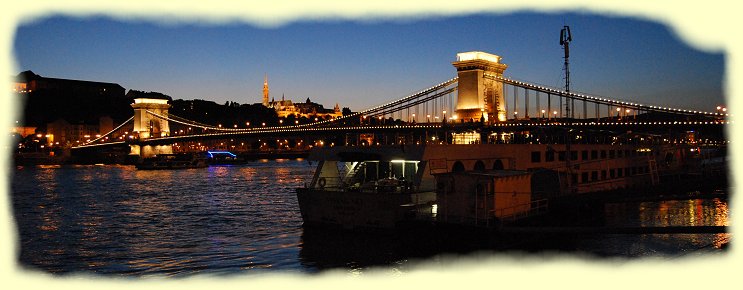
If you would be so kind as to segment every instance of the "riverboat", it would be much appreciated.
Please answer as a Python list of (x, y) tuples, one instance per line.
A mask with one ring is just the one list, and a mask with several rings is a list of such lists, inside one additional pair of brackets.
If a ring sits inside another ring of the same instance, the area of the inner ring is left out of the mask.
[[(492, 215), (513, 216), (542, 205), (533, 203), (556, 197), (644, 186), (657, 184), (664, 175), (680, 174), (689, 170), (690, 161), (696, 151), (677, 144), (655, 145), (573, 144), (568, 147), (564, 144), (429, 144), (424, 145), (370, 146), (353, 146), (318, 148), (309, 153), (308, 160), (317, 162), (317, 168), (311, 181), (302, 188), (297, 189), (298, 202), (305, 226), (335, 227), (347, 229), (366, 228), (394, 228), (428, 221), (433, 222), (452, 215), (439, 215), (443, 206), (450, 213), (461, 212), (463, 208), (453, 209), (453, 201), (462, 199), (443, 198), (448, 193), (466, 194), (466, 188), (477, 186), (478, 180), (487, 180), (491, 187), (490, 193), (497, 191), (509, 192), (526, 191), (530, 196), (523, 201), (525, 208), (514, 199), (490, 197), (489, 203), (500, 202), (487, 209)], [(544, 183), (549, 184), (549, 191), (534, 193), (535, 188), (545, 189)], [(478, 214), (469, 217), (489, 219)], [(535, 174), (540, 171), (552, 172), (548, 174)], [(458, 184), (454, 179), (463, 180)], [(492, 184), (500, 184), (498, 189)], [(525, 187), (520, 184), (532, 184)]]
[(164, 170), (177, 169), (200, 168), (207, 167), (208, 165), (205, 157), (198, 154), (187, 154), (184, 153), (180, 154), (159, 154), (153, 157), (145, 158), (140, 162), (134, 165), (136, 168), (142, 170)]

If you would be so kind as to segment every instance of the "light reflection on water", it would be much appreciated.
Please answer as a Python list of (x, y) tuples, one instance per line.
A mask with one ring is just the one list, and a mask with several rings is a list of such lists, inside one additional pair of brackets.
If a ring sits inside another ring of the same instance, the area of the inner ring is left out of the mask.
[(288, 160), (283, 162), (260, 162), (243, 166), (231, 166), (183, 170), (138, 171), (132, 166), (96, 166), (20, 167), (16, 169), (12, 187), (14, 208), (20, 236), (20, 263), (25, 266), (55, 273), (65, 273), (79, 271), (145, 276), (150, 275), (178, 276), (205, 272), (214, 273), (232, 273), (247, 269), (299, 269), (298, 252), (301, 233), (301, 219), (293, 190), (303, 185), (314, 169), (305, 161)]
[[(600, 235), (571, 240), (537, 238), (527, 242), (514, 240), (482, 244), (466, 241), (460, 244), (421, 237), (405, 238), (332, 233), (309, 234), (303, 230), (294, 189), (309, 182), (315, 167), (302, 160), (262, 160), (242, 166), (221, 166), (198, 169), (147, 171), (136, 170), (133, 166), (88, 166), (18, 167), (14, 172), (12, 187), (14, 213), (20, 236), (20, 265), (52, 273), (78, 272), (141, 276), (181, 276), (202, 273), (215, 274), (254, 273), (270, 270), (309, 272), (338, 267), (357, 273), (372, 266), (387, 265), (399, 271), (420, 260), (439, 261), (440, 254), (463, 253), (485, 249), (496, 251), (580, 250), (599, 255), (632, 257), (653, 255), (676, 256), (707, 246), (719, 248), (730, 240), (730, 234), (662, 235)], [(716, 199), (612, 205), (606, 207), (606, 225), (631, 226), (704, 225), (729, 225), (727, 201)]]
[[(650, 202), (615, 204), (607, 204), (605, 221), (608, 226), (631, 226), (652, 227), (675, 226), (730, 226), (728, 212), (728, 202), (719, 198), (714, 199), (674, 200), (655, 202)], [(716, 234), (659, 234), (645, 235), (646, 240), (653, 239), (653, 243), (664, 243), (666, 248), (674, 248), (681, 252), (688, 252), (699, 249), (710, 248), (720, 249), (730, 242), (732, 235), (728, 233), (718, 233)], [(635, 247), (640, 252), (646, 249), (644, 245), (639, 243)]]

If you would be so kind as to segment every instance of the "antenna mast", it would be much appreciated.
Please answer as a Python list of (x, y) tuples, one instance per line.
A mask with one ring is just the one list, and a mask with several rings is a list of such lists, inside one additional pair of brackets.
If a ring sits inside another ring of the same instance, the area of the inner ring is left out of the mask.
[[(570, 92), (569, 67), (569, 44), (572, 39), (569, 26), (565, 25), (561, 31), (560, 40), (560, 45), (562, 45), (564, 50), (564, 59), (565, 81), (565, 91)], [(566, 180), (567, 188), (571, 194), (573, 190), (572, 183), (572, 177), (573, 177), (571, 164), (572, 154), (570, 143), (571, 143), (571, 136), (570, 132), (573, 129), (567, 128), (566, 132), (565, 145)], [(572, 122), (572, 117), (570, 114), (575, 111), (570, 109), (572, 105), (574, 110), (572, 98), (566, 97), (566, 118), (571, 118), (570, 122)]]
[[(563, 46), (564, 52), (564, 60), (565, 82), (565, 91), (570, 92), (570, 84), (569, 61), (569, 44), (572, 40), (572, 38), (569, 26), (566, 25), (562, 28), (560, 38), (560, 45)], [(573, 117), (570, 115), (571, 109), (570, 105), (573, 103), (572, 99), (568, 101), (566, 98), (566, 117)]]

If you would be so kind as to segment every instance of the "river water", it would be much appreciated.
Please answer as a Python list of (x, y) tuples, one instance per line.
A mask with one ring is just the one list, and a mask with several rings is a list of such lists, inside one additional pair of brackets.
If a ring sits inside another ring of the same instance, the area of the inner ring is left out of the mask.
[[(438, 261), (442, 255), (466, 255), (470, 253), (532, 253), (537, 257), (546, 250), (595, 259), (623, 257), (630, 259), (649, 256), (673, 259), (693, 255), (723, 255), (731, 234), (602, 234), (540, 238), (512, 238), (497, 242), (465, 238), (405, 237), (389, 234), (362, 234), (304, 231), (294, 189), (308, 183), (315, 166), (301, 160), (258, 161), (238, 166), (216, 166), (202, 169), (146, 171), (123, 165), (20, 166), (13, 169), (11, 197), (19, 241), (18, 264), (26, 269), (56, 274), (79, 273), (109, 276), (191, 276), (199, 274), (226, 275), (253, 273), (314, 273), (327, 269), (358, 271), (380, 266), (406, 271), (419, 261)], [(701, 225), (728, 225), (727, 200), (711, 199), (606, 205), (606, 221), (607, 225), (626, 226)]]

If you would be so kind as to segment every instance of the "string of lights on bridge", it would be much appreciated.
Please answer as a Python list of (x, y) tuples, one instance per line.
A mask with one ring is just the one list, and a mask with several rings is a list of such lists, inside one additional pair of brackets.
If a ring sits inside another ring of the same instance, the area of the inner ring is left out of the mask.
[(730, 116), (726, 113), (708, 112), (682, 109), (649, 105), (623, 101), (614, 100), (606, 98), (570, 92), (565, 91), (525, 82), (515, 80), (492, 74), (485, 73), (483, 77), (499, 81), (516, 86), (546, 93), (567, 97), (574, 99), (591, 101), (595, 103), (600, 103), (608, 105), (627, 107), (631, 107), (648, 111), (702, 115), (719, 116)]
[(132, 116), (117, 127), (95, 139), (86, 142), (79, 146), (77, 147), (81, 147), (86, 145), (91, 144), (104, 139), (116, 131), (120, 129), (125, 125), (132, 121), (134, 118), (134, 116)]
[[(351, 131), (399, 129), (438, 129), (442, 127), (442, 123), (429, 123), (410, 125), (369, 126), (331, 127), (322, 126), (353, 118), (379, 117), (381, 121), (382, 115), (395, 113), (434, 99), (456, 90), (456, 86), (443, 91), (441, 90), (458, 82), (456, 77), (418, 92), (396, 100), (341, 117), (327, 120), (316, 120), (312, 123), (265, 127), (265, 123), (262, 123), (263, 127), (247, 128), (233, 128), (216, 126), (200, 123), (171, 114), (165, 116), (146, 109), (146, 113), (161, 119), (174, 122), (179, 124), (218, 132), (214, 133), (193, 134), (185, 136), (174, 136), (152, 137), (147, 140), (161, 140), (218, 136), (227, 136), (243, 134), (264, 134), (321, 131)], [(719, 116), (729, 116), (726, 114), (680, 109), (640, 104), (569, 92), (557, 89), (515, 80), (496, 75), (485, 73), (484, 77), (515, 86), (574, 99), (585, 100), (603, 104), (641, 109), (648, 111), (656, 111), (674, 113)], [(522, 121), (513, 123), (494, 123), (488, 125), (496, 127), (537, 126), (607, 126), (630, 125), (683, 125), (730, 124), (730, 121), (676, 121), (654, 122), (596, 122), (557, 122), (551, 121), (547, 122), (538, 118), (527, 122)], [(98, 144), (93, 144), (107, 137), (135, 118), (132, 117), (114, 129), (98, 138), (84, 143), (76, 148), (123, 143), (123, 141)], [(129, 136), (131, 140), (135, 136)]]

